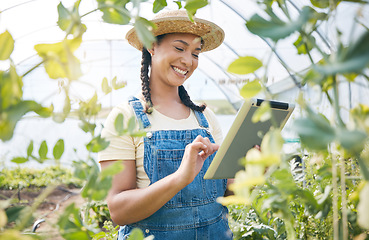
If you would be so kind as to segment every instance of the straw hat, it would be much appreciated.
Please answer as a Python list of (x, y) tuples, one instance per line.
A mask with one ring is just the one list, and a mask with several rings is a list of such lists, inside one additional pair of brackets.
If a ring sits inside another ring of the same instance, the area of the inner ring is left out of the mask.
[[(194, 18), (194, 22), (191, 22), (188, 17), (186, 10), (173, 10), (171, 11), (161, 12), (154, 17), (151, 21), (156, 24), (157, 28), (152, 30), (154, 36), (171, 33), (190, 33), (199, 36), (203, 39), (202, 52), (209, 51), (216, 48), (223, 42), (224, 38), (224, 31), (220, 27), (213, 23), (204, 19)], [(143, 46), (138, 37), (134, 28), (127, 32), (126, 37), (130, 45), (141, 51)]]

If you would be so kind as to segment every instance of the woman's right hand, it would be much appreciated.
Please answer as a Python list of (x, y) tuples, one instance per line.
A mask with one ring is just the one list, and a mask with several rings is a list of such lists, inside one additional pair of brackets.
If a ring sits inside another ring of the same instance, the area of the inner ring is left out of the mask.
[(205, 138), (199, 135), (195, 139), (194, 141), (186, 146), (183, 158), (180, 166), (176, 172), (178, 176), (183, 182), (186, 185), (190, 184), (194, 179), (200, 171), (203, 165), (205, 160), (211, 155), (219, 149), (219, 145), (210, 142), (209, 138), (205, 137)]

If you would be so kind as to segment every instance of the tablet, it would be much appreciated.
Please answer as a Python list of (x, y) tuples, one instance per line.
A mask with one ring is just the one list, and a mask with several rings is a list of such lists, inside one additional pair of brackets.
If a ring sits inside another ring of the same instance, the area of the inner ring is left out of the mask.
[(263, 101), (269, 101), (272, 112), (273, 118), (280, 127), (282, 129), (290, 116), (294, 109), (294, 105), (286, 102), (272, 101), (260, 99), (248, 99), (250, 100), (245, 100), (237, 114), (235, 119), (207, 171), (203, 179), (220, 179), (233, 178), (238, 171), (245, 168), (240, 163), (240, 159), (246, 156), (247, 151), (256, 145), (260, 145), (263, 137), (269, 130), (272, 125), (272, 121), (259, 122), (253, 123), (251, 119), (256, 110), (258, 109)]

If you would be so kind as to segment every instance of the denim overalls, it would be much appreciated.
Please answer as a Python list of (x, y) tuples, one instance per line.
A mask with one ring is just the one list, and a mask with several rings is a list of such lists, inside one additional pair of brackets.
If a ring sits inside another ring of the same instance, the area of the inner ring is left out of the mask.
[[(217, 197), (224, 196), (227, 180), (204, 180), (203, 177), (211, 162), (214, 156), (214, 154), (205, 160), (203, 167), (199, 174), (195, 177), (194, 181), (179, 192), (174, 197), (155, 213), (149, 217), (136, 223), (120, 227), (118, 240), (127, 239), (129, 234), (133, 228), (139, 228), (143, 231), (145, 236), (155, 235), (155, 240), (193, 240), (197, 239), (202, 240), (225, 240), (232, 239), (232, 233), (229, 228), (226, 214), (228, 213), (227, 208), (216, 202)], [(208, 130), (208, 123), (204, 115), (200, 112), (195, 111), (195, 115), (200, 125), (199, 129), (185, 130), (163, 130), (148, 132), (146, 137), (144, 137), (144, 168), (150, 180), (150, 184), (159, 180), (176, 171), (180, 165), (184, 152), (185, 146), (190, 143), (199, 135), (209, 138), (212, 143), (215, 141)], [(133, 108), (137, 119), (141, 122), (144, 129), (151, 125), (141, 103), (137, 98), (131, 98), (129, 102)]]

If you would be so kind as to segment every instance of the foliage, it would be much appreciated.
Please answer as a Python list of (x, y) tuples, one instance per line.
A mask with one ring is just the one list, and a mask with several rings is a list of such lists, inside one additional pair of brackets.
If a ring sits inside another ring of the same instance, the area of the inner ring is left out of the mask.
[(53, 165), (41, 169), (37, 169), (21, 167), (10, 169), (5, 168), (1, 170), (0, 177), (0, 189), (12, 189), (35, 188), (43, 188), (48, 186), (51, 184), (61, 184), (69, 186), (78, 187), (82, 187), (84, 181), (73, 176), (73, 171), (65, 167), (58, 165)]
[[(300, 9), (291, 2), (266, 0), (257, 2), (263, 10), (263, 15), (255, 14), (249, 19), (245, 19), (247, 29), (270, 45), (272, 53), (277, 53), (278, 43), (284, 39), (297, 37), (294, 45), (298, 54), (305, 56), (311, 63), (310, 67), (303, 71), (294, 71), (284, 60), (280, 60), (301, 92), (296, 100), (303, 113), (300, 117), (294, 120), (293, 129), (300, 138), (302, 148), (294, 153), (303, 157), (304, 168), (290, 167), (290, 156), (282, 151), (283, 139), (279, 137), (275, 126), (264, 136), (260, 152), (254, 149), (249, 150), (243, 161), (245, 169), (236, 174), (235, 181), (232, 187), (236, 195), (219, 199), (223, 204), (238, 204), (230, 207), (234, 231), (237, 239), (339, 239), (368, 238), (369, 193), (368, 195), (369, 163), (368, 158), (369, 134), (367, 121), (369, 105), (362, 104), (350, 109), (350, 120), (344, 121), (341, 111), (339, 86), (344, 83), (356, 83), (356, 80), (369, 79), (366, 74), (369, 64), (368, 44), (369, 28), (360, 20), (361, 14), (355, 16), (353, 29), (361, 28), (357, 38), (351, 37), (345, 44), (339, 28), (333, 28), (336, 32), (336, 49), (331, 46), (319, 31), (319, 26), (331, 24), (330, 17), (335, 15), (340, 1), (311, 1), (314, 6), (305, 6)], [(257, 70), (264, 73), (263, 77), (249, 82), (240, 90), (240, 94), (246, 98), (254, 97), (263, 89), (266, 96), (273, 99), (273, 95), (266, 89), (268, 63), (255, 67), (256, 62), (265, 62), (250, 56), (242, 56), (229, 65), (228, 71), (238, 74), (248, 74)], [(304, 89), (311, 86), (318, 87), (320, 94), (325, 96), (333, 110), (333, 114), (329, 116), (316, 112), (304, 97)], [(269, 108), (263, 107), (252, 119), (256, 121), (274, 120)], [(368, 1), (354, 1), (367, 6)], [(255, 82), (260, 82), (261, 87), (258, 92)], [(292, 14), (292, 6), (297, 14)], [(318, 61), (313, 61), (313, 54)]]

